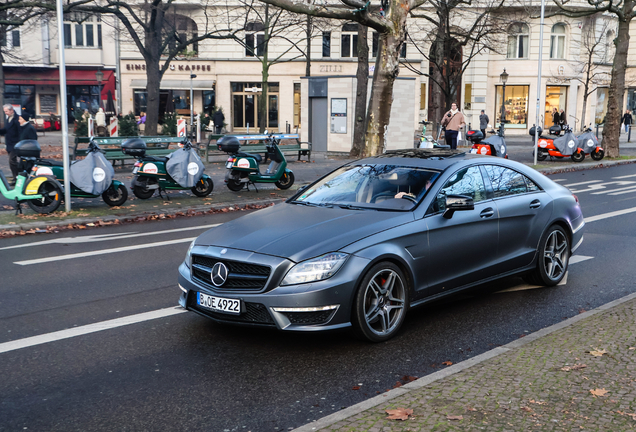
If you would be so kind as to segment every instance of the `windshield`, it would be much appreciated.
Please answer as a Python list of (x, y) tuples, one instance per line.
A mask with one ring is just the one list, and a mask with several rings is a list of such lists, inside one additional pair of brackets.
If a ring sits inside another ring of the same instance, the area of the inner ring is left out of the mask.
[(345, 166), (333, 172), (303, 192), (293, 203), (309, 205), (336, 206), (365, 209), (400, 210), (409, 210), (417, 204), (437, 177), (440, 172), (424, 169), (391, 165), (363, 165), (361, 166)]

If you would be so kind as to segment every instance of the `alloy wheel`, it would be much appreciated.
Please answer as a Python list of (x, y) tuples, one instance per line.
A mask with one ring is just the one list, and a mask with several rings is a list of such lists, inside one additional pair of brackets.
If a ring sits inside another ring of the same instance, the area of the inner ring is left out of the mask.
[(405, 287), (403, 282), (399, 275), (394, 271), (390, 269), (386, 269), (380, 271), (373, 276), (366, 287), (364, 297), (364, 317), (369, 330), (379, 336), (384, 336), (392, 334), (401, 323), (403, 314), (405, 313)]
[(554, 281), (561, 278), (566, 269), (569, 257), (568, 242), (564, 233), (559, 230), (553, 230), (550, 234), (546, 242), (544, 250), (544, 267), (547, 277)]

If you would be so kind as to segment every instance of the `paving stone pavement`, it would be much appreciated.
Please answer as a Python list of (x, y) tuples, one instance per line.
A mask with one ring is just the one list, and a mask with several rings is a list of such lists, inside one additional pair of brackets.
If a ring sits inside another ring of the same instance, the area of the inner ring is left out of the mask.
[[(403, 394), (327, 426), (320, 421), (306, 425), (296, 431), (358, 431), (381, 432), (414, 431), (627, 431), (636, 429), (636, 295), (630, 295), (616, 306), (587, 313), (588, 317), (575, 317), (572, 324), (554, 331), (540, 331), (528, 344), (521, 340), (495, 350), (494, 357), (433, 382), (420, 387), (416, 381), (403, 386), (411, 388), (392, 390)], [(386, 410), (412, 409), (408, 420), (388, 420)]]

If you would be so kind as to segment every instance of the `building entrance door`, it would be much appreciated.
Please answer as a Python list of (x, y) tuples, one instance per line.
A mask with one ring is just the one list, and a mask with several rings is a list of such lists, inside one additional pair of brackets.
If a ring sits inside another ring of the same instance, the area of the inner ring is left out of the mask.
[[(262, 92), (262, 88), (261, 83), (231, 83), (232, 89), (232, 123), (234, 132), (256, 131), (258, 128), (259, 115), (258, 110), (258, 102)], [(278, 83), (269, 83), (266, 107), (266, 127), (276, 131), (278, 130), (278, 97), (279, 87)]]
[[(554, 125), (553, 114), (555, 107), (560, 114), (562, 109), (565, 110), (567, 105), (567, 94), (568, 86), (547, 86), (546, 89), (545, 117), (544, 122), (546, 128)], [(565, 123), (570, 123), (566, 117)]]

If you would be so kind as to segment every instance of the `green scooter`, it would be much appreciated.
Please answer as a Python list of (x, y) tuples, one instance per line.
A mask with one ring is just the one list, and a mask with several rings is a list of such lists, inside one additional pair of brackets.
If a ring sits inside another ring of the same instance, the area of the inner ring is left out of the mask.
[(293, 184), (295, 179), (292, 171), (288, 169), (286, 160), (278, 145), (280, 141), (274, 134), (268, 134), (267, 129), (264, 134), (268, 135), (266, 142), (267, 154), (267, 158), (272, 161), (265, 172), (261, 173), (259, 167), (262, 158), (259, 154), (255, 154), (240, 152), (240, 142), (236, 137), (227, 135), (220, 138), (217, 142), (218, 149), (231, 155), (226, 162), (227, 170), (225, 180), (227, 187), (233, 191), (240, 191), (245, 185), (249, 190), (249, 183), (255, 187), (255, 183), (273, 183), (279, 188), (284, 190), (290, 188)]
[[(41, 159), (38, 153), (37, 157), (21, 157), (21, 162), (32, 175), (43, 175), (52, 176), (59, 181), (64, 181), (64, 172), (62, 162), (48, 159)], [(120, 206), (124, 204), (128, 197), (128, 192), (125, 185), (121, 182), (113, 179), (111, 185), (101, 195), (104, 202), (110, 206)], [(84, 191), (71, 183), (71, 197), (78, 198), (98, 198), (100, 195), (91, 194)], [(100, 152), (101, 150), (91, 137), (89, 144), (88, 152)]]
[[(131, 188), (136, 197), (142, 199), (150, 199), (157, 190), (161, 196), (161, 191), (174, 190), (191, 190), (193, 194), (199, 197), (206, 197), (213, 191), (214, 185), (212, 180), (207, 174), (201, 174), (204, 168), (203, 164), (192, 148), (190, 141), (186, 139), (180, 145), (192, 158), (188, 164), (186, 160), (185, 169), (178, 170), (181, 178), (174, 178), (170, 173), (168, 162), (179, 150), (175, 151), (168, 157), (146, 156), (146, 144), (141, 138), (127, 139), (122, 144), (122, 151), (126, 154), (137, 157), (138, 161), (134, 165), (133, 171), (134, 177), (131, 184)], [(190, 185), (189, 179), (199, 177), (196, 183)]]
[(26, 202), (32, 210), (38, 213), (47, 214), (55, 211), (59, 206), (63, 198), (63, 193), (61, 185), (53, 178), (41, 175), (32, 176), (28, 175), (26, 171), (21, 170), (16, 179), (16, 183), (13, 189), (0, 169), (0, 193), (7, 199), (16, 201), (16, 214), (21, 211), (21, 203)]

